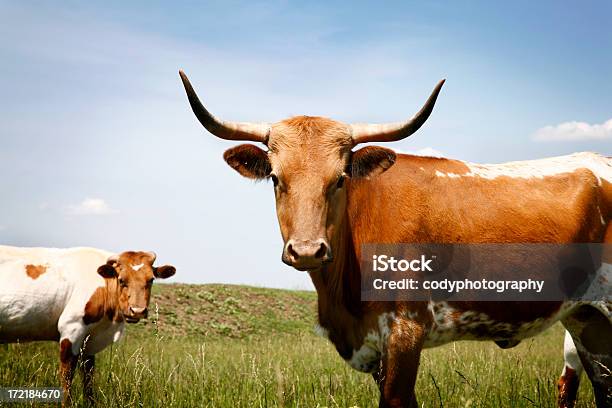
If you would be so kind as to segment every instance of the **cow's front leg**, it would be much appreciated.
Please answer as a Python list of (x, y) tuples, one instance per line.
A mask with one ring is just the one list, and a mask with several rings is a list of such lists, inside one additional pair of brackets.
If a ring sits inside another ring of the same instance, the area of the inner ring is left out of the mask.
[(60, 382), (64, 392), (62, 406), (71, 405), (72, 401), (70, 391), (75, 369), (78, 361), (78, 354), (73, 353), (73, 343), (67, 338), (65, 338), (60, 341)]
[(72, 381), (84, 339), (87, 333), (87, 328), (82, 322), (82, 316), (73, 312), (69, 307), (60, 317), (58, 324), (58, 330), (60, 334), (60, 381), (64, 391), (63, 406), (72, 404), (71, 391)]
[(381, 393), (379, 407), (407, 408), (418, 407), (414, 390), (416, 381), (421, 351), (424, 338), (424, 327), (418, 322), (403, 320), (394, 322), (387, 340), (386, 349), (382, 357), (380, 371), (374, 377), (378, 382)]
[(84, 397), (89, 405), (93, 405), (94, 401), (93, 384), (94, 379), (95, 363), (95, 355), (84, 355), (81, 367), (83, 382)]

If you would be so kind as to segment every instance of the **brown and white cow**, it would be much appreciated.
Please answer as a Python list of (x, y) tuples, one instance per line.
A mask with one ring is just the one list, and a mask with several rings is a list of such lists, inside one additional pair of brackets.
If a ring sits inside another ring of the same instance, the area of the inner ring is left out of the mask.
[[(609, 406), (611, 378), (604, 372), (612, 366), (612, 331), (610, 302), (573, 303), (549, 302), (528, 303), (360, 302), (360, 257), (362, 243), (533, 243), (612, 242), (612, 160), (592, 153), (583, 153), (549, 159), (493, 165), (479, 165), (454, 160), (398, 154), (389, 149), (373, 146), (352, 150), (356, 145), (368, 142), (389, 142), (403, 139), (417, 131), (431, 113), (443, 81), (438, 84), (422, 109), (409, 121), (389, 124), (346, 124), (322, 117), (297, 116), (277, 123), (235, 123), (218, 120), (204, 108), (183, 71), (180, 75), (193, 111), (200, 122), (209, 132), (223, 139), (256, 141), (267, 146), (267, 152), (249, 143), (228, 149), (224, 155), (226, 162), (243, 176), (254, 179), (271, 179), (274, 185), (277, 214), (284, 243), (282, 260), (297, 269), (309, 272), (318, 294), (318, 316), (320, 325), (343, 358), (356, 369), (372, 373), (381, 388), (380, 406), (417, 406), (414, 389), (421, 349), (460, 339), (495, 340), (502, 346), (510, 346), (545, 329), (560, 319), (570, 332), (594, 388), (598, 406)], [(500, 323), (508, 330), (502, 339), (495, 330)]]
[(58, 341), (60, 346), (60, 379), (64, 392), (64, 402), (70, 401), (71, 383), (79, 357), (83, 356), (82, 369), (85, 396), (90, 402), (93, 398), (93, 378), (96, 354), (111, 344), (118, 341), (123, 333), (125, 322), (134, 323), (146, 317), (153, 282), (155, 278), (167, 278), (175, 274), (174, 266), (153, 266), (156, 256), (153, 252), (126, 252), (116, 255), (106, 251), (92, 248), (51, 249), (45, 248), (23, 248), (0, 246), (0, 343), (39, 341)]

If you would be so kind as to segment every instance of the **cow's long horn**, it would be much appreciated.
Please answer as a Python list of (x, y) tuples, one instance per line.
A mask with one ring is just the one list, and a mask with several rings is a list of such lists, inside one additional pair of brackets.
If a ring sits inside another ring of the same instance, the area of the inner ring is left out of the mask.
[(382, 124), (351, 124), (353, 144), (371, 142), (388, 142), (400, 140), (409, 136), (418, 130), (428, 118), (432, 111), (439, 93), (445, 81), (443, 78), (436, 86), (426, 102), (419, 112), (414, 117), (407, 121), (401, 122)]
[(180, 69), (179, 73), (186, 91), (190, 105), (196, 117), (209, 132), (220, 138), (228, 140), (244, 140), (260, 142), (266, 144), (270, 129), (270, 124), (266, 123), (237, 123), (225, 121), (221, 121), (207, 111), (200, 101), (196, 93), (184, 72)]

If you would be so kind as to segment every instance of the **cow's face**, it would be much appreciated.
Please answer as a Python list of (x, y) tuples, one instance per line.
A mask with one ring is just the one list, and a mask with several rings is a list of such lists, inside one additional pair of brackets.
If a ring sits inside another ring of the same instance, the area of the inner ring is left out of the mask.
[(136, 252), (128, 251), (112, 257), (103, 265), (98, 268), (98, 273), (106, 279), (115, 279), (117, 289), (116, 296), (117, 308), (127, 322), (132, 323), (138, 322), (142, 318), (146, 318), (148, 314), (148, 306), (150, 298), (152, 285), (155, 278), (168, 278), (176, 272), (175, 267), (167, 265), (159, 267), (153, 266), (156, 256), (151, 252)]
[(268, 148), (267, 152), (253, 145), (241, 145), (226, 151), (224, 157), (228, 164), (245, 177), (256, 179), (270, 178), (275, 188), (277, 215), (284, 242), (282, 258), (284, 262), (300, 270), (313, 270), (332, 260), (333, 252), (330, 242), (341, 225), (347, 202), (347, 178), (370, 177), (387, 170), (395, 162), (395, 155), (391, 150), (379, 147), (369, 147), (353, 152), (352, 148), (360, 143), (397, 141), (407, 137), (419, 129), (430, 115), (444, 81), (440, 81), (421, 110), (408, 121), (384, 124), (355, 124), (349, 125), (323, 118), (299, 116), (275, 124), (261, 123), (239, 123), (223, 121), (210, 114), (202, 104), (185, 74), (181, 70), (180, 75), (193, 111), (200, 122), (211, 133), (225, 140), (246, 140), (264, 143)]
[(371, 147), (352, 152), (353, 145), (349, 126), (329, 119), (314, 117), (295, 117), (271, 126), (267, 152), (253, 145), (241, 145), (228, 150), (224, 156), (228, 164), (242, 175), (254, 179), (268, 178), (274, 186), (277, 214), (284, 243), (282, 261), (300, 270), (312, 270), (333, 259), (331, 240), (341, 225), (347, 202), (347, 185), (350, 178), (369, 177), (386, 170), (394, 163), (395, 155), (390, 149)]

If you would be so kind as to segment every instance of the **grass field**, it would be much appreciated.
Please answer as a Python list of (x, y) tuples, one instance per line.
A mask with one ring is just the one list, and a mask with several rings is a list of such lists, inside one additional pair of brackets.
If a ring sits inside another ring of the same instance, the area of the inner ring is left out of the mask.
[[(377, 407), (378, 392), (370, 376), (350, 369), (328, 341), (313, 334), (316, 295), (312, 293), (225, 285), (161, 285), (155, 285), (149, 320), (128, 327), (126, 337), (118, 344), (97, 355), (96, 391), (100, 407), (181, 407), (185, 406), (222, 407)], [(509, 350), (502, 350), (490, 342), (461, 342), (423, 352), (417, 387), (417, 396), (423, 407), (552, 407), (556, 399), (556, 382), (562, 366), (562, 328), (557, 325), (537, 338), (528, 340)], [(0, 345), (0, 386), (44, 386), (57, 385), (58, 356), (56, 343)], [(579, 393), (578, 407), (595, 407), (589, 382), (584, 376)], [(77, 401), (82, 402), (80, 375), (76, 375), (74, 391)]]

